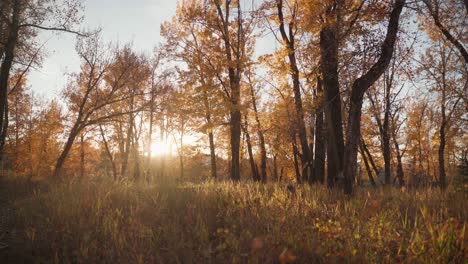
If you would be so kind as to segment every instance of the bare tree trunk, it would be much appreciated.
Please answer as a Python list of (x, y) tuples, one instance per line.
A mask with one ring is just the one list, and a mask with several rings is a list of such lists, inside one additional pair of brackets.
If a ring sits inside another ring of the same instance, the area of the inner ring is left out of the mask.
[(111, 163), (113, 176), (113, 180), (116, 181), (118, 178), (117, 172), (117, 168), (112, 154), (109, 147), (108, 143), (106, 139), (104, 131), (101, 124), (99, 124), (100, 131), (101, 133), (101, 137), (102, 137), (106, 152)]
[(316, 99), (317, 101), (315, 119), (315, 150), (314, 167), (313, 165), (314, 170), (313, 174), (317, 181), (323, 184), (325, 179), (325, 165), (326, 145), (326, 141), (324, 125), (323, 98), (323, 94), (322, 81), (319, 77), (317, 80), (317, 90)]
[[(459, 51), (463, 57), (465, 61), (465, 63), (468, 63), (468, 53), (460, 41), (455, 38), (450, 32), (442, 23), (440, 20), (439, 13), (439, 2), (438, 0), (434, 1), (430, 0), (423, 0), (423, 1), (428, 9), (430, 14), (431, 15), (433, 19), (435, 24), (439, 29), (448, 41), (452, 43)], [(468, 12), (468, 5), (466, 0), (464, 1), (466, 9)]]
[(123, 153), (122, 162), (121, 173), (122, 177), (126, 177), (127, 170), (128, 166), (128, 160), (129, 158), (131, 145), (133, 137), (133, 129), (134, 117), (133, 110), (134, 98), (132, 95), (130, 99), (129, 116), (128, 127), (127, 129), (125, 147), (125, 152)]
[(341, 111), (341, 98), (339, 89), (338, 68), (338, 38), (336, 29), (326, 26), (320, 33), (321, 67), (323, 77), (325, 96), (325, 112), (328, 138), (327, 139), (327, 182), (329, 187), (333, 187), (339, 175), (342, 174), (343, 168), (343, 164), (344, 144)]
[[(154, 91), (154, 84), (152, 83), (151, 97), (150, 102), (150, 113), (149, 111), (150, 118), (149, 122), (148, 139), (147, 150), (146, 171), (146, 176), (148, 182), (149, 180), (153, 178), (152, 174), (151, 161), (152, 151), (151, 147), (152, 141), (153, 126), (154, 114), (154, 102), (155, 98)], [(154, 78), (154, 74), (153, 72), (153, 77), (151, 78)]]
[(349, 195), (352, 194), (353, 184), (356, 172), (357, 152), (360, 135), (360, 125), (363, 96), (368, 89), (384, 72), (388, 66), (393, 55), (394, 45), (396, 41), (399, 24), (400, 15), (406, 1), (404, 0), (396, 0), (391, 13), (385, 39), (382, 45), (381, 55), (377, 62), (373, 65), (367, 73), (355, 80), (352, 86), (350, 101), (350, 106), (347, 125), (346, 143), (343, 167), (344, 169), (344, 192)]
[(245, 115), (244, 118), (244, 124), (243, 128), (246, 141), (249, 158), (249, 162), (251, 167), (252, 177), (254, 181), (260, 181), (261, 179), (258, 173), (258, 169), (254, 159), (252, 148), (252, 146), (249, 131), (248, 133), (248, 128), (247, 115)]
[(278, 170), (277, 159), (277, 155), (276, 152), (273, 156), (273, 172), (274, 180), (278, 182), (279, 181)]
[(59, 157), (55, 166), (54, 177), (58, 178), (63, 175), (61, 175), (63, 166), (67, 156), (71, 149), (75, 139), (78, 135), (82, 129), (78, 124), (75, 124), (73, 128), (71, 130), (68, 138), (63, 150), (62, 151)]
[(295, 47), (294, 24), (295, 17), (293, 17), (289, 25), (289, 38), (286, 32), (284, 25), (283, 4), (283, 0), (277, 0), (277, 6), (278, 16), (280, 24), (279, 28), (283, 41), (287, 44), (290, 74), (293, 82), (294, 101), (295, 105), (296, 117), (297, 118), (296, 123), (298, 131), (298, 134), (302, 152), (300, 155), (302, 168), (302, 181), (308, 181), (309, 177), (309, 167), (311, 166), (310, 153), (307, 137), (307, 133), (304, 118), (304, 114), (302, 102), (299, 77), (300, 75), (296, 60)]
[(445, 88), (447, 87), (443, 87), (442, 90), (442, 101), (440, 106), (441, 108), (441, 119), (442, 117), (441, 124), (439, 130), (439, 134), (440, 142), (438, 151), (439, 171), (439, 179), (440, 185), (442, 189), (445, 189), (447, 185), (446, 179), (445, 166), (445, 158), (444, 160), (445, 152), (445, 145), (446, 141), (445, 134), (445, 127), (447, 122), (445, 105), (446, 101), (446, 93)]
[(376, 184), (372, 175), (372, 172), (370, 167), (369, 164), (368, 159), (367, 161), (366, 153), (363, 148), (363, 144), (361, 140), (359, 147), (360, 147), (361, 158), (362, 156), (364, 163), (368, 176), (369, 179), (373, 187), (374, 186), (375, 188)]
[[(362, 147), (363, 153), (365, 155), (367, 155), (367, 158), (371, 165), (372, 169), (373, 169), (376, 176), (377, 178), (379, 174), (379, 171), (376, 165), (368, 148), (363, 138), (361, 137), (360, 143)], [(374, 183), (376, 182), (372, 179), (371, 181), (374, 181)]]
[(218, 178), (217, 177), (217, 171), (216, 156), (214, 140), (214, 136), (212, 131), (211, 130), (208, 134), (209, 140), (210, 153), (211, 167), (211, 177), (214, 179)]
[(266, 169), (267, 165), (266, 149), (265, 144), (265, 140), (258, 112), (256, 99), (253, 85), (249, 75), (250, 93), (251, 91), (252, 104), (255, 116), (257, 133), (259, 138), (260, 148), (261, 162), (260, 169), (261, 167), (260, 176), (261, 180), (265, 183), (267, 180), (267, 173)]
[(293, 137), (292, 141), (293, 157), (295, 172), (296, 180), (298, 183), (302, 183), (301, 172), (299, 168), (298, 157), (299, 153), (295, 137), (294, 133), (292, 136)]
[(83, 179), (85, 174), (85, 158), (84, 141), (84, 132), (82, 132), (80, 138), (80, 178)]
[(384, 85), (385, 83), (385, 106), (383, 126), (382, 130), (383, 152), (385, 171), (385, 185), (389, 186), (391, 183), (391, 144), (390, 139), (391, 141), (390, 128), (390, 119), (391, 103), (390, 96), (391, 88), (393, 84), (393, 80), (394, 69), (390, 76), (385, 76)]
[(400, 150), (399, 145), (397, 141), (395, 130), (392, 131), (392, 136), (394, 144), (397, 160), (397, 176), (395, 176), (399, 179), (399, 183), (400, 187), (404, 186), (405, 185), (404, 180), (404, 174), (402, 162), (402, 156)]
[(3, 164), (3, 152), (7, 134), (8, 126), (8, 83), (10, 76), (10, 72), (13, 62), (15, 54), (15, 50), (18, 38), (18, 31), (20, 15), (21, 5), (21, 1), (16, 0), (12, 2), (12, 7), (13, 11), (11, 23), (9, 26), (9, 30), (8, 37), (4, 46), (4, 56), (3, 61), (0, 67), (0, 135), (0, 164)]

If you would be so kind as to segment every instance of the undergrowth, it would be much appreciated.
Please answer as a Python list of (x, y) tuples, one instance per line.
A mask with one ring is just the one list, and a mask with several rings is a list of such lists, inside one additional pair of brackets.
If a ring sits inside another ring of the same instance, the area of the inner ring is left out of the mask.
[[(351, 199), (323, 186), (297, 186), (295, 194), (287, 190), (286, 185), (219, 182), (208, 182), (200, 184), (165, 182), (150, 185), (130, 182), (112, 182), (100, 179), (36, 185), (29, 196), (17, 196), (15, 202), (15, 228), (21, 237), (16, 256), (27, 262), (88, 263), (307, 263), (463, 263), (467, 258), (467, 218), (466, 193), (460, 192), (432, 190), (414, 191), (359, 189)], [(21, 188), (16, 181), (15, 188)]]

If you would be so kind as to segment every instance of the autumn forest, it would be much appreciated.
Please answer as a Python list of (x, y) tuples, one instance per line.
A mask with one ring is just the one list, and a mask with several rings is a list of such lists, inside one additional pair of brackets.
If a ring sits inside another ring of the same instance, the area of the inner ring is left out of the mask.
[[(159, 35), (151, 50), (142, 50), (136, 41), (109, 40), (105, 25), (84, 26), (89, 0), (0, 0), (0, 263), (413, 263), (465, 263), (468, 258), (467, 232), (468, 144), (468, 0), (182, 0), (174, 1), (175, 12), (162, 22), (137, 31)], [(50, 53), (42, 34), (73, 38), (77, 68), (63, 74), (64, 83), (55, 94), (34, 79), (33, 72), (42, 70)], [(149, 1), (134, 1), (137, 6)]]

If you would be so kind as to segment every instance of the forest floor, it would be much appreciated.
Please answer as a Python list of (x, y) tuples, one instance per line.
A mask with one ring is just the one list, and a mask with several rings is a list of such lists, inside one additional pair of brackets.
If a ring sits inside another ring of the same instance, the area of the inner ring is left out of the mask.
[(0, 263), (234, 263), (464, 263), (468, 259), (467, 222), (468, 210), (466, 186), (458, 190), (453, 189), (443, 192), (436, 190), (403, 191), (395, 189), (388, 190), (358, 189), (351, 199), (342, 195), (338, 190), (329, 190), (323, 186), (298, 186), (293, 194), (282, 184), (267, 184), (216, 182), (196, 183), (180, 183), (165, 181), (153, 184), (126, 182), (112, 182), (104, 179), (82, 180), (68, 180), (61, 183), (29, 182), (22, 180), (0, 179)]

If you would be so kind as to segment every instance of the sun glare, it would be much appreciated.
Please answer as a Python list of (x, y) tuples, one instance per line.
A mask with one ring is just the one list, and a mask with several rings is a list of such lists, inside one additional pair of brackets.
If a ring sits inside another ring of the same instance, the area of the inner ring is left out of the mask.
[(172, 147), (170, 143), (156, 141), (151, 144), (151, 156), (153, 157), (158, 156), (162, 156), (170, 154), (172, 150)]

